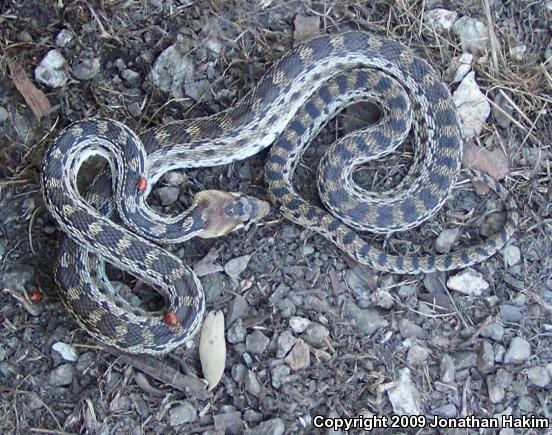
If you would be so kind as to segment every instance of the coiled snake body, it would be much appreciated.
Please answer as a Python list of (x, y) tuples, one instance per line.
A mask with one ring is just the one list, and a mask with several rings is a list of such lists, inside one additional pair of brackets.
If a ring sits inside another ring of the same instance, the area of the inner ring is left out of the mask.
[[(200, 192), (187, 212), (180, 216), (164, 216), (151, 209), (145, 202), (151, 187), (167, 170), (220, 165), (251, 156), (272, 144), (265, 172), (271, 196), (285, 217), (319, 233), (360, 262), (379, 270), (400, 273), (416, 273), (461, 268), (488, 258), (506, 243), (517, 223), (517, 206), (503, 186), (483, 174), (471, 174), (491, 187), (505, 201), (509, 217), (501, 231), (475, 247), (445, 255), (392, 256), (367, 243), (356, 231), (386, 233), (411, 228), (425, 221), (440, 208), (448, 196), (460, 166), (462, 147), (459, 125), (450, 93), (429, 65), (399, 43), (357, 31), (317, 37), (291, 50), (267, 72), (255, 88), (233, 108), (206, 118), (182, 121), (151, 129), (140, 138), (117, 121), (92, 119), (73, 124), (62, 133), (46, 154), (42, 175), (42, 187), (47, 207), (66, 234), (55, 273), (64, 304), (86, 330), (101, 341), (128, 352), (156, 354), (168, 352), (192, 337), (201, 321), (205, 304), (200, 282), (188, 267), (156, 243), (179, 243), (195, 236), (214, 238), (262, 218), (268, 211), (268, 204), (253, 198), (216, 191)], [(383, 117), (376, 125), (348, 135), (335, 143), (321, 160), (318, 177), (320, 197), (331, 212), (303, 201), (290, 183), (300, 157), (311, 140), (338, 111), (357, 100), (373, 100), (382, 107)], [(393, 151), (403, 141), (412, 125), (416, 142), (413, 165), (401, 183), (387, 192), (367, 192), (351, 181), (355, 167)], [(134, 308), (115, 291), (104, 273), (104, 260), (158, 288), (166, 300), (165, 316)], [(92, 154), (100, 154), (110, 162), (111, 173), (100, 174), (82, 199), (77, 188), (77, 172), (82, 162)], [(125, 226), (113, 222), (111, 215), (116, 208)]]

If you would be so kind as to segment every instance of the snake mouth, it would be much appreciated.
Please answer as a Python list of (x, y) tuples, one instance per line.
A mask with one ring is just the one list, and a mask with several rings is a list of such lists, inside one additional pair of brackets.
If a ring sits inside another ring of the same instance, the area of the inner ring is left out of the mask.
[(196, 195), (192, 206), (200, 213), (203, 221), (203, 230), (198, 236), (202, 238), (212, 238), (226, 235), (236, 230), (257, 222), (266, 216), (270, 211), (270, 204), (257, 198), (236, 193), (225, 192), (214, 190), (201, 191)]

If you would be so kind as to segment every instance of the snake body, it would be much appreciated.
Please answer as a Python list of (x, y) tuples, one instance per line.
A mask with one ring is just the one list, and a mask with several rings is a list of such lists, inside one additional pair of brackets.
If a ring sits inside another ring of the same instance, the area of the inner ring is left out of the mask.
[[(518, 217), (515, 202), (501, 184), (482, 174), (472, 174), (474, 179), (489, 185), (505, 202), (509, 216), (502, 230), (481, 244), (459, 252), (442, 255), (392, 256), (366, 242), (357, 232), (387, 233), (412, 228), (430, 218), (446, 201), (459, 170), (462, 150), (461, 132), (450, 93), (430, 66), (400, 43), (359, 32), (348, 32), (314, 38), (288, 52), (264, 75), (255, 88), (232, 108), (206, 118), (181, 121), (150, 129), (140, 138), (117, 121), (92, 119), (73, 124), (62, 133), (46, 153), (42, 175), (42, 187), (47, 207), (68, 237), (64, 238), (55, 274), (64, 304), (87, 331), (103, 342), (128, 352), (156, 354), (168, 352), (191, 338), (200, 324), (205, 305), (201, 284), (191, 270), (157, 243), (179, 243), (195, 236), (209, 237), (221, 235), (267, 214), (265, 203), (248, 197), (230, 198), (221, 193), (199, 193), (192, 207), (182, 215), (168, 217), (151, 209), (145, 201), (152, 186), (163, 174), (172, 169), (221, 165), (244, 159), (271, 145), (265, 175), (272, 199), (286, 218), (317, 232), (362, 263), (379, 270), (398, 273), (417, 273), (461, 268), (486, 259), (504, 245), (514, 230)], [(348, 135), (334, 144), (321, 160), (318, 176), (320, 197), (330, 211), (309, 204), (297, 194), (290, 182), (299, 160), (311, 140), (338, 111), (357, 100), (374, 100), (382, 107), (383, 117), (376, 125)], [(387, 192), (367, 192), (352, 181), (354, 168), (393, 151), (405, 138), (412, 125), (416, 142), (414, 163), (401, 183)], [(115, 292), (105, 273), (104, 260), (158, 288), (167, 301), (166, 309), (177, 321), (169, 322), (158, 313), (148, 313), (132, 307)], [(77, 190), (77, 172), (83, 160), (97, 153), (109, 160), (111, 171), (100, 174), (82, 198)], [(112, 215), (116, 209), (124, 225), (113, 223)], [(144, 179), (148, 187), (136, 189)]]

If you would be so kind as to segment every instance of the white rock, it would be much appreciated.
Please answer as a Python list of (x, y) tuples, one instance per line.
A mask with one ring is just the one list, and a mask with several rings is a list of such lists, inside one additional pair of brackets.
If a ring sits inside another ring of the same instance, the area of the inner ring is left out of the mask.
[(35, 78), (42, 83), (53, 88), (59, 88), (66, 84), (69, 78), (68, 74), (63, 70), (66, 64), (66, 60), (58, 50), (50, 50), (42, 60), (35, 70)]
[(432, 30), (437, 32), (450, 31), (454, 23), (458, 19), (458, 15), (456, 12), (445, 9), (440, 8), (436, 8), (425, 13), (424, 17), (424, 21), (427, 26)]
[(224, 269), (226, 273), (234, 282), (238, 281), (239, 277), (245, 270), (251, 258), (251, 255), (243, 255), (245, 256), (238, 257), (230, 260), (225, 264)]
[(521, 254), (520, 250), (517, 246), (510, 244), (509, 244), (504, 248), (503, 252), (503, 256), (507, 266), (513, 266), (519, 263), (521, 259)]
[(449, 289), (457, 291), (467, 295), (476, 296), (480, 296), (484, 290), (489, 289), (489, 284), (484, 279), (482, 274), (472, 268), (468, 268), (451, 277), (447, 281), (447, 286)]
[(464, 53), (457, 59), (458, 67), (455, 73), (453, 80), (454, 83), (461, 82), (471, 69), (471, 63), (473, 59), (473, 55), (469, 53)]
[(464, 78), (453, 95), (453, 97), (461, 124), (463, 137), (467, 140), (481, 133), (486, 119), (490, 114), (491, 108), (486, 98), (481, 92), (475, 80), (475, 72), (471, 72)]
[(460, 39), (463, 50), (468, 51), (474, 54), (479, 51), (483, 51), (488, 48), (490, 41), (488, 29), (484, 23), (476, 19), (464, 16), (455, 21), (453, 27), (453, 31)]
[(417, 387), (412, 382), (409, 368), (404, 368), (399, 371), (399, 380), (396, 386), (388, 390), (388, 396), (393, 408), (394, 413), (398, 415), (420, 415), (422, 411), (421, 403)]
[(186, 49), (177, 43), (164, 50), (156, 59), (149, 77), (152, 82), (161, 90), (168, 93), (175, 98), (180, 98), (184, 97), (184, 83), (193, 78), (195, 68), (192, 60), (186, 54)]
[(70, 345), (63, 342), (57, 342), (52, 345), (52, 349), (60, 354), (65, 361), (74, 362), (78, 360), (78, 356), (76, 351), (74, 347)]
[(73, 36), (72, 32), (66, 29), (63, 29), (58, 33), (56, 37), (55, 42), (58, 47), (64, 47), (68, 45), (73, 39), (74, 36)]
[(300, 334), (305, 331), (308, 326), (310, 325), (311, 321), (308, 319), (302, 317), (296, 316), (292, 316), (289, 320), (289, 324), (292, 329), (296, 334)]
[(524, 57), (524, 55), (527, 49), (527, 45), (517, 45), (519, 46), (512, 47), (510, 50), (510, 54), (513, 59), (517, 61), (522, 61)]

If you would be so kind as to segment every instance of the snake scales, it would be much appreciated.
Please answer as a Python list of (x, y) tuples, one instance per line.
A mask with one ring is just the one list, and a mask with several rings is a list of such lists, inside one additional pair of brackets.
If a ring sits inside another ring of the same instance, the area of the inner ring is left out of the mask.
[[(65, 233), (55, 274), (64, 304), (85, 330), (100, 340), (127, 352), (157, 354), (168, 352), (192, 337), (201, 321), (206, 303), (199, 280), (183, 262), (157, 244), (182, 242), (194, 236), (207, 237), (222, 235), (263, 217), (268, 211), (268, 204), (250, 197), (215, 191), (200, 192), (185, 214), (169, 217), (152, 210), (145, 201), (152, 186), (167, 170), (220, 165), (249, 157), (272, 144), (265, 172), (271, 196), (285, 217), (319, 233), (360, 262), (378, 270), (399, 273), (416, 273), (461, 268), (488, 258), (504, 245), (514, 230), (518, 217), (515, 201), (501, 185), (483, 174), (472, 174), (473, 178), (490, 186), (506, 203), (508, 218), (502, 230), (479, 245), (445, 255), (393, 256), (371, 245), (358, 235), (359, 230), (386, 233), (415, 227), (433, 215), (447, 199), (460, 167), (462, 147), (460, 128), (450, 94), (429, 65), (400, 43), (357, 31), (317, 37), (289, 51), (264, 75), (255, 88), (232, 108), (209, 117), (172, 123), (148, 130), (141, 138), (116, 120), (88, 119), (67, 127), (47, 151), (42, 172), (42, 187), (47, 207)], [(318, 132), (339, 110), (358, 100), (373, 100), (381, 106), (383, 117), (375, 126), (347, 135), (333, 145), (321, 160), (318, 178), (320, 197), (332, 213), (304, 201), (291, 186), (291, 178), (304, 150)], [(387, 192), (367, 192), (351, 180), (355, 167), (393, 151), (405, 138), (412, 126), (416, 143), (413, 164), (401, 183)], [(159, 289), (166, 301), (164, 315), (134, 308), (115, 291), (105, 275), (104, 260)], [(82, 162), (95, 153), (108, 159), (110, 170), (99, 175), (82, 198), (77, 189), (77, 173)], [(112, 218), (115, 209), (125, 225), (115, 223)]]

